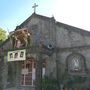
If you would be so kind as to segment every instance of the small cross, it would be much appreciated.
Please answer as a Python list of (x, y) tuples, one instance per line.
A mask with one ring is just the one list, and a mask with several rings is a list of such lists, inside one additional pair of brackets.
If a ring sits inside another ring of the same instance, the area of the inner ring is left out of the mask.
[(34, 14), (36, 11), (36, 7), (38, 7), (38, 4), (37, 6), (35, 2), (33, 7), (32, 5), (32, 8), (34, 8)]

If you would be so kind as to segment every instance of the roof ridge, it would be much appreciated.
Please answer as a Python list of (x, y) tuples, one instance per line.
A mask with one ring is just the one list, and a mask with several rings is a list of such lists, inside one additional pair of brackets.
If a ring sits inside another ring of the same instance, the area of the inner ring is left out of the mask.
[(86, 35), (84, 34), (90, 35), (90, 31), (88, 31), (84, 29), (79, 28), (74, 26), (63, 23), (57, 21), (56, 24), (62, 26), (64, 26), (67, 30), (71, 31), (78, 32), (84, 35)]
[[(76, 32), (80, 33), (84, 35), (90, 35), (90, 31), (88, 31), (84, 29), (83, 29), (70, 25), (57, 21), (56, 20), (55, 24), (60, 26), (64, 26), (67, 30)], [(32, 15), (27, 18), (24, 22), (20, 24), (20, 26), (24, 26), (22, 25), (25, 24), (27, 22), (34, 16), (48, 20), (54, 19), (55, 20), (54, 18), (42, 15), (36, 14), (37, 13), (32, 13)]]

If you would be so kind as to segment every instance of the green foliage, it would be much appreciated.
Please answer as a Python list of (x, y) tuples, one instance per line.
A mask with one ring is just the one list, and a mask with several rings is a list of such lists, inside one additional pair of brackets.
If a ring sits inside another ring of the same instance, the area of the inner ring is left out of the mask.
[(62, 84), (66, 87), (68, 87), (72, 86), (73, 83), (71, 79), (73, 78), (66, 72), (65, 72), (61, 74), (60, 73), (59, 81), (60, 79), (60, 84)]
[(3, 42), (6, 38), (6, 31), (1, 28), (0, 29), (0, 42)]
[(56, 89), (57, 87), (57, 80), (51, 77), (46, 77), (42, 79), (42, 90), (58, 90)]
[(75, 79), (72, 80), (76, 83), (84, 83), (86, 79), (86, 77), (76, 76), (72, 77)]
[[(78, 84), (80, 86), (81, 85), (86, 81), (86, 77), (83, 77), (76, 75), (75, 76), (67, 74), (68, 73), (64, 73), (61, 78), (62, 79), (60, 79), (65, 86), (65, 87), (72, 88), (77, 87)], [(82, 87), (83, 86), (81, 86), (81, 87)], [(80, 90), (81, 90), (81, 89), (80, 88)]]

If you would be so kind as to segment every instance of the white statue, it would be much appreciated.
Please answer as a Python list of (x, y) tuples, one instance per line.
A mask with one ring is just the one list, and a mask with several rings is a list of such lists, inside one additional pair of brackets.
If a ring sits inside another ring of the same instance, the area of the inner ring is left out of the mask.
[(73, 69), (78, 70), (79, 68), (79, 64), (80, 66), (79, 61), (77, 58), (74, 58), (72, 61), (73, 65)]

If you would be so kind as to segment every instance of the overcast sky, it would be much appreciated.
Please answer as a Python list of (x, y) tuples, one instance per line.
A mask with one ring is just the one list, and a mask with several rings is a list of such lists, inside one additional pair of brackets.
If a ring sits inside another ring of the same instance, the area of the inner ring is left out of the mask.
[(90, 0), (0, 0), (0, 27), (6, 30), (13, 31), (17, 25), (19, 25), (29, 17), (33, 12), (33, 11), (32, 7), (34, 3), (37, 3), (38, 4), (37, 11), (36, 9), (37, 14), (38, 14), (50, 17), (54, 16), (57, 21), (67, 24), (80, 28), (90, 31)]

